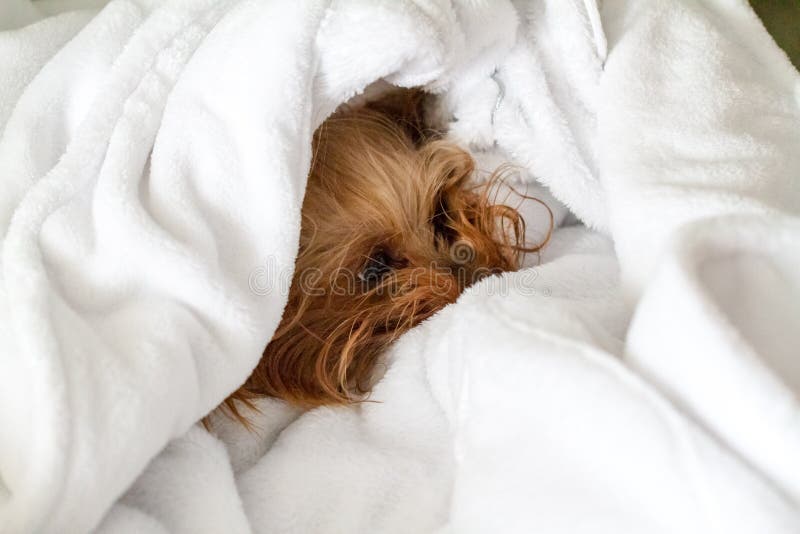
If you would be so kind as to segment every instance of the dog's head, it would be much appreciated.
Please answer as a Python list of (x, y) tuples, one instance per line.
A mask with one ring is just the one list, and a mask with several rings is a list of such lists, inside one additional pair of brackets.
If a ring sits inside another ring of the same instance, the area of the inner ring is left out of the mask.
[(522, 253), (539, 248), (524, 248), (524, 222), (514, 208), (490, 203), (490, 186), (479, 187), (469, 184), (475, 165), (469, 154), (451, 143), (423, 138), (418, 127), (381, 110), (362, 108), (338, 113), (326, 121), (315, 134), (312, 165), (303, 206), (300, 248), (284, 317), (252, 376), (233, 398), (243, 400), (262, 395), (278, 397), (303, 406), (350, 402), (369, 390), (373, 367), (383, 349), (400, 335), (455, 300), (465, 288), (487, 275), (518, 269)]

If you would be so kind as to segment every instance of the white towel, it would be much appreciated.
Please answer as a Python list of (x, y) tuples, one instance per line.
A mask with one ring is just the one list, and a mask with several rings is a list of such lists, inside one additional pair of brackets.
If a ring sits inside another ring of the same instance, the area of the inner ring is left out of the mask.
[[(798, 445), (797, 278), (800, 151), (800, 78), (744, 2), (665, 0), (568, 1), (306, 0), (295, 2), (228, 0), (112, 0), (103, 10), (64, 13), (0, 35), (0, 428), (0, 532), (428, 532), (675, 532), (792, 533), (800, 530)], [(263, 400), (256, 435), (216, 416), (213, 434), (194, 424), (247, 378), (280, 318), (292, 272), (312, 132), (336, 106), (380, 79), (403, 86), (421, 85), (439, 93), (451, 136), (478, 152), (501, 150), (586, 225), (560, 228), (538, 267), (487, 280), (400, 340), (388, 354), (370, 403), (300, 413), (274, 400)], [(17, 1), (11, 28), (48, 12)]]

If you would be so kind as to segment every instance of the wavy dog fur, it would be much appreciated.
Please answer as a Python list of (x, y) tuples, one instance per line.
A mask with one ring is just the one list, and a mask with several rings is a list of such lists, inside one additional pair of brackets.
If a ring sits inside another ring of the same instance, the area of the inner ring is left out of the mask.
[(363, 399), (371, 386), (374, 367), (383, 350), (400, 335), (454, 301), (466, 287), (485, 276), (519, 268), (523, 253), (537, 251), (548, 241), (534, 246), (524, 246), (525, 222), (515, 208), (491, 203), (492, 185), (502, 178), (502, 170), (496, 171), (487, 184), (476, 186), (469, 183), (476, 166), (469, 153), (423, 129), (421, 91), (401, 91), (365, 107), (341, 110), (324, 122), (313, 137), (313, 159), (302, 211), (300, 247), (287, 305), (281, 322), (255, 370), (243, 386), (224, 403), (230, 413), (246, 423), (239, 408), (242, 404), (252, 407), (252, 399), (262, 396), (276, 397), (303, 407), (347, 403)]

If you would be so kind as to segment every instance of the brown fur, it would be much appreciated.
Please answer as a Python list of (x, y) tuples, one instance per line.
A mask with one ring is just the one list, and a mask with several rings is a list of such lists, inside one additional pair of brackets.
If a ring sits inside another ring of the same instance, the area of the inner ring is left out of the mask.
[[(366, 107), (340, 111), (327, 120), (314, 134), (313, 160), (302, 211), (300, 250), (284, 316), (258, 365), (244, 385), (226, 401), (227, 410), (244, 421), (236, 403), (252, 406), (252, 399), (261, 396), (274, 396), (303, 407), (346, 403), (361, 399), (370, 389), (374, 366), (383, 350), (400, 335), (454, 301), (467, 286), (489, 274), (518, 269), (523, 252), (536, 251), (544, 245), (524, 246), (524, 221), (514, 208), (490, 203), (489, 186), (471, 186), (469, 182), (476, 166), (467, 152), (424, 131), (421, 116), (422, 92), (404, 90)], [(490, 182), (502, 178), (498, 170)]]

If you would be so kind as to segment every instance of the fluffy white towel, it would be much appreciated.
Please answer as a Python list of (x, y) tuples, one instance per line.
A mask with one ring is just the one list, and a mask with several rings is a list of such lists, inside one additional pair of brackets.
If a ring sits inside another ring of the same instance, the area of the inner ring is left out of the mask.
[[(793, 533), (800, 529), (797, 326), (800, 189), (800, 78), (743, 1), (629, 0), (557, 0), (372, 1), (112, 0), (101, 12), (67, 12), (0, 35), (0, 427), (0, 532), (488, 532), (670, 532)], [(300, 413), (276, 401), (263, 400), (255, 434), (215, 416), (213, 434), (194, 424), (247, 377), (279, 320), (293, 263), (312, 131), (335, 107), (380, 78), (402, 86), (423, 85), (440, 93), (451, 136), (477, 151), (501, 150), (587, 225), (561, 227), (537, 267), (483, 282), (393, 346), (370, 404)], [(15, 1), (6, 27), (19, 26), (54, 7)]]

